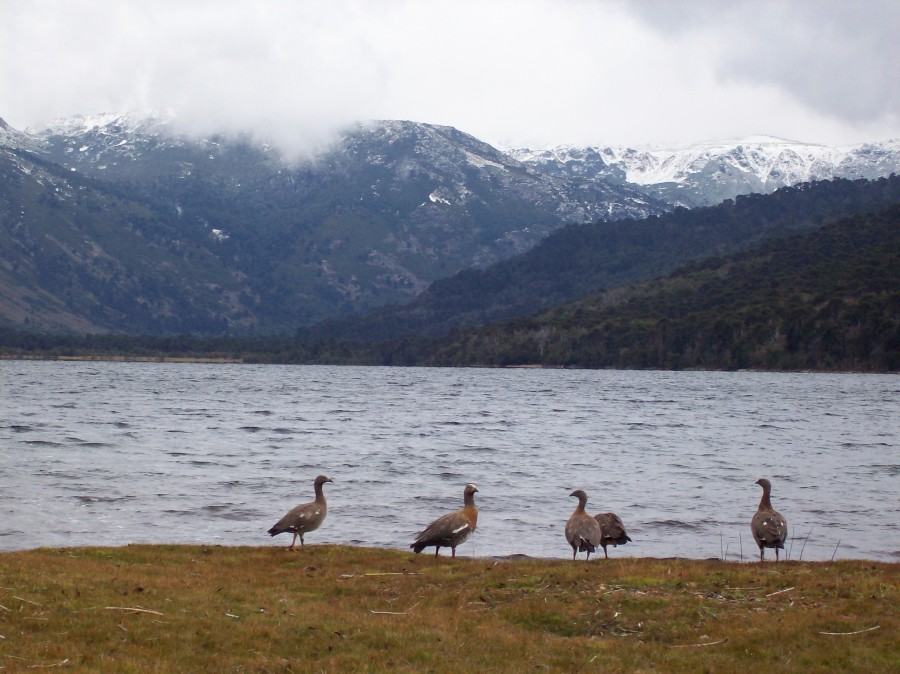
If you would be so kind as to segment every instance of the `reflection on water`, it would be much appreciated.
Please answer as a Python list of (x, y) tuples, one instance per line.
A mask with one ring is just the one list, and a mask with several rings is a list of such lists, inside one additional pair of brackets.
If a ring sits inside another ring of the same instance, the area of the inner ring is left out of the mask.
[(759, 499), (758, 476), (773, 480), (773, 505), (787, 517), (792, 536), (787, 552), (794, 559), (859, 558), (895, 561), (900, 557), (897, 523), (900, 480), (900, 376), (746, 373), (443, 369), (0, 361), (0, 549), (156, 542), (286, 545), (290, 542), (267, 537), (266, 530), (292, 506), (312, 499), (312, 479), (319, 473), (330, 474), (328, 520), (307, 542), (406, 548), (418, 530), (442, 512), (460, 507), (465, 482), (478, 484), (479, 530), (458, 552), (470, 556), (524, 554), (547, 557), (569, 557), (562, 529), (576, 502), (567, 495), (576, 487), (588, 491), (590, 512), (613, 511), (621, 516), (634, 542), (609, 553), (616, 556), (757, 558), (748, 525)]

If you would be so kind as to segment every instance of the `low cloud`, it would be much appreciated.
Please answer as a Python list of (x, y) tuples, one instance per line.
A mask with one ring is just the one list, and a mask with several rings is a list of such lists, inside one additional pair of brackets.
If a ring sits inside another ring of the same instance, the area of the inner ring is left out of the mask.
[(294, 154), (315, 151), (342, 127), (359, 120), (392, 118), (452, 125), (499, 146), (561, 143), (628, 144), (687, 142), (708, 138), (766, 133), (822, 142), (854, 142), (898, 135), (898, 53), (890, 31), (899, 23), (896, 2), (640, 2), (569, 0), (433, 0), (335, 0), (328, 2), (273, 0), (4, 0), (4, 20), (0, 26), (0, 114), (16, 127), (38, 126), (60, 116), (140, 109), (175, 109), (183, 126), (195, 132), (249, 132)]

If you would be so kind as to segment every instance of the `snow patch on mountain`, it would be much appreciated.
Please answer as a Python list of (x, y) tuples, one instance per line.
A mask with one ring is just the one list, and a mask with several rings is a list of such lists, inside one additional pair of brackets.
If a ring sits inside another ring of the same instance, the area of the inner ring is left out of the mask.
[(164, 129), (169, 129), (176, 116), (172, 110), (144, 110), (124, 113), (103, 113), (88, 115), (78, 115), (56, 119), (42, 129), (36, 130), (28, 129), (27, 133), (43, 137), (56, 136), (82, 136), (93, 133), (117, 135), (126, 134), (139, 134), (144, 135), (157, 133)]
[(0, 148), (4, 147), (14, 149), (21, 149), (31, 151), (37, 150), (40, 146), (40, 142), (29, 134), (19, 131), (8, 125), (6, 121), (0, 118)]
[(812, 181), (836, 178), (878, 178), (900, 171), (900, 140), (849, 146), (830, 146), (806, 143), (765, 136), (751, 136), (744, 139), (708, 141), (677, 148), (638, 149), (626, 147), (582, 147), (565, 145), (545, 150), (518, 148), (508, 150), (509, 155), (521, 162), (552, 173), (585, 179), (621, 181), (644, 188), (654, 188), (647, 191), (672, 203), (691, 206), (715, 203), (721, 199), (752, 192), (770, 192), (781, 187)]

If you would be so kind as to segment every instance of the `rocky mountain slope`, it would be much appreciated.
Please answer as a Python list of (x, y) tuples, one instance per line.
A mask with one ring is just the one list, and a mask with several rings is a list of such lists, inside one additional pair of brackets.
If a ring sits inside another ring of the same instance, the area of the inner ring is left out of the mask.
[[(39, 291), (54, 298), (52, 316), (22, 306), (6, 318), (16, 324), (26, 314), (34, 327), (50, 329), (64, 325), (126, 331), (284, 332), (328, 318), (361, 313), (384, 304), (408, 301), (435, 280), (466, 268), (481, 267), (523, 251), (568, 221), (637, 217), (663, 211), (666, 206), (631, 188), (597, 183), (587, 186), (530, 169), (478, 140), (451, 128), (408, 122), (381, 122), (348, 130), (335, 145), (312, 160), (290, 163), (274, 149), (247, 137), (194, 139), (180, 134), (166, 118), (112, 115), (66, 120), (28, 135), (4, 126), (0, 156), (5, 169), (0, 189), (6, 205), (0, 214), (10, 245), (4, 248), (7, 270), (22, 269), (22, 247), (32, 245), (24, 266), (34, 269), (30, 276), (8, 271), (2, 293), (8, 298)], [(94, 278), (97, 258), (109, 258), (135, 278), (140, 295), (118, 275), (105, 275), (102, 288), (94, 283), (89, 293), (98, 306), (110, 306), (115, 297), (132, 297), (132, 309), (123, 314), (84, 313), (75, 298), (79, 291), (69, 280)], [(137, 242), (121, 250), (113, 241), (132, 231), (166, 257), (143, 273), (146, 256)], [(201, 258), (217, 271), (201, 284), (208, 290), (200, 300), (193, 282)], [(106, 217), (92, 220), (85, 208), (105, 209)], [(70, 232), (74, 240), (63, 247), (58, 231)], [(159, 270), (169, 269), (165, 284), (154, 279)]]

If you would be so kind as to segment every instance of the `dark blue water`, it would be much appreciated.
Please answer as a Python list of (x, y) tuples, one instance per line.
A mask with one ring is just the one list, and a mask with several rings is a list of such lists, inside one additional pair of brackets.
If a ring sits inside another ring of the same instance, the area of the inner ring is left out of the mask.
[(387, 368), (2, 361), (0, 365), (0, 549), (162, 542), (215, 544), (288, 545), (289, 537), (269, 538), (265, 531), (292, 506), (312, 499), (312, 481), (319, 472), (331, 475), (336, 484), (326, 486), (330, 512), (323, 528), (307, 536), (307, 542), (405, 548), (421, 528), (441, 513), (460, 507), (465, 482), (478, 484), (479, 530), (458, 552), (464, 556), (523, 555), (569, 557), (562, 529), (576, 502), (567, 495), (576, 487), (588, 491), (590, 512), (618, 512), (635, 542), (610, 552), (616, 556), (757, 558), (748, 523), (759, 501), (758, 476), (773, 480), (773, 505), (787, 517), (792, 537), (787, 552), (797, 559), (864, 558), (892, 561), (900, 560), (900, 375), (880, 375)]

